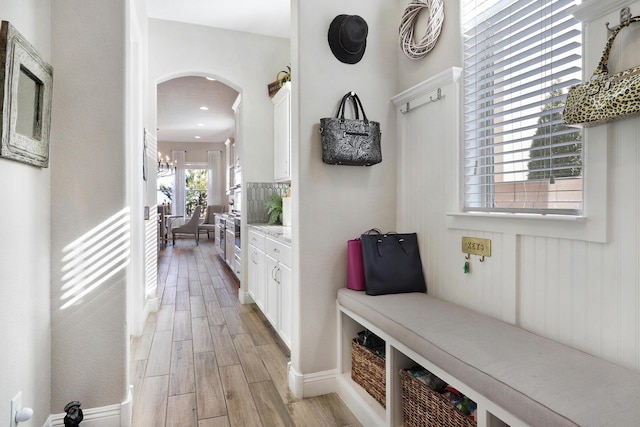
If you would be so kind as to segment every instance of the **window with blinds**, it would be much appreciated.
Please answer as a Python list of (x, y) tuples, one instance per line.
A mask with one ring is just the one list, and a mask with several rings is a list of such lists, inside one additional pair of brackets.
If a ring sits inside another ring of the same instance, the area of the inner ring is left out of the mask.
[(580, 130), (563, 125), (562, 113), (568, 87), (581, 81), (581, 27), (567, 11), (580, 0), (463, 0), (464, 64), (464, 210), (468, 212), (500, 212), (581, 215), (583, 209), (582, 154), (582, 134)]

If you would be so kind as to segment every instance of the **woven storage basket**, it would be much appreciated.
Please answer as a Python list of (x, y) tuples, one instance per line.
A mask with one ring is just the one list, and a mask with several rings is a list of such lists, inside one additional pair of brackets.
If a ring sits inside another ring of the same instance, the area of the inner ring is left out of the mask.
[(402, 389), (402, 409), (405, 427), (476, 427), (476, 422), (472, 419), (457, 409), (448, 401), (438, 393), (430, 389), (427, 385), (420, 381), (404, 370), (401, 371)]
[(386, 379), (385, 360), (366, 347), (362, 346), (354, 339), (352, 342), (352, 367), (351, 376), (354, 381), (360, 385), (377, 401), (384, 407), (386, 407)]

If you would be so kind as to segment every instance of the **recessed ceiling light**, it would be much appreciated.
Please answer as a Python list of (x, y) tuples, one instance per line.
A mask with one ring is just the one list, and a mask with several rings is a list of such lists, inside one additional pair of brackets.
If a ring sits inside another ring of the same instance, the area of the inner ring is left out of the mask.
[(200, 109), (203, 110), (208, 110), (208, 107), (204, 106), (201, 106)]
[(200, 136), (195, 136), (195, 139), (199, 139), (202, 137)]
[(197, 126), (201, 127), (205, 125), (203, 123), (199, 123), (198, 122)]

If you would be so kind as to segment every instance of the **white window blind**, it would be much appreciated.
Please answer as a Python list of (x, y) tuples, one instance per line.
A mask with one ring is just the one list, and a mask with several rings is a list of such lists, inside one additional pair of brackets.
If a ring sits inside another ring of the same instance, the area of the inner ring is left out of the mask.
[(567, 11), (579, 0), (463, 0), (464, 66), (464, 210), (470, 212), (502, 212), (581, 215), (583, 206), (582, 160), (582, 134), (579, 129), (566, 127), (562, 121), (562, 113), (568, 87), (581, 81), (581, 27)]

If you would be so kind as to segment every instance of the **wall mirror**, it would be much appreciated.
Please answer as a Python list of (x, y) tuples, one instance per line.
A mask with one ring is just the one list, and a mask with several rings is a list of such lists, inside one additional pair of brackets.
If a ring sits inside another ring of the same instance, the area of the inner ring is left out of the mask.
[(2, 21), (0, 28), (0, 80), (2, 84), (0, 91), (0, 99), (2, 106), (0, 123), (2, 140), (0, 147), (0, 157), (11, 159), (40, 167), (48, 167), (49, 159), (49, 139), (50, 129), (53, 71), (51, 66), (43, 60), (33, 46), (7, 21)]

